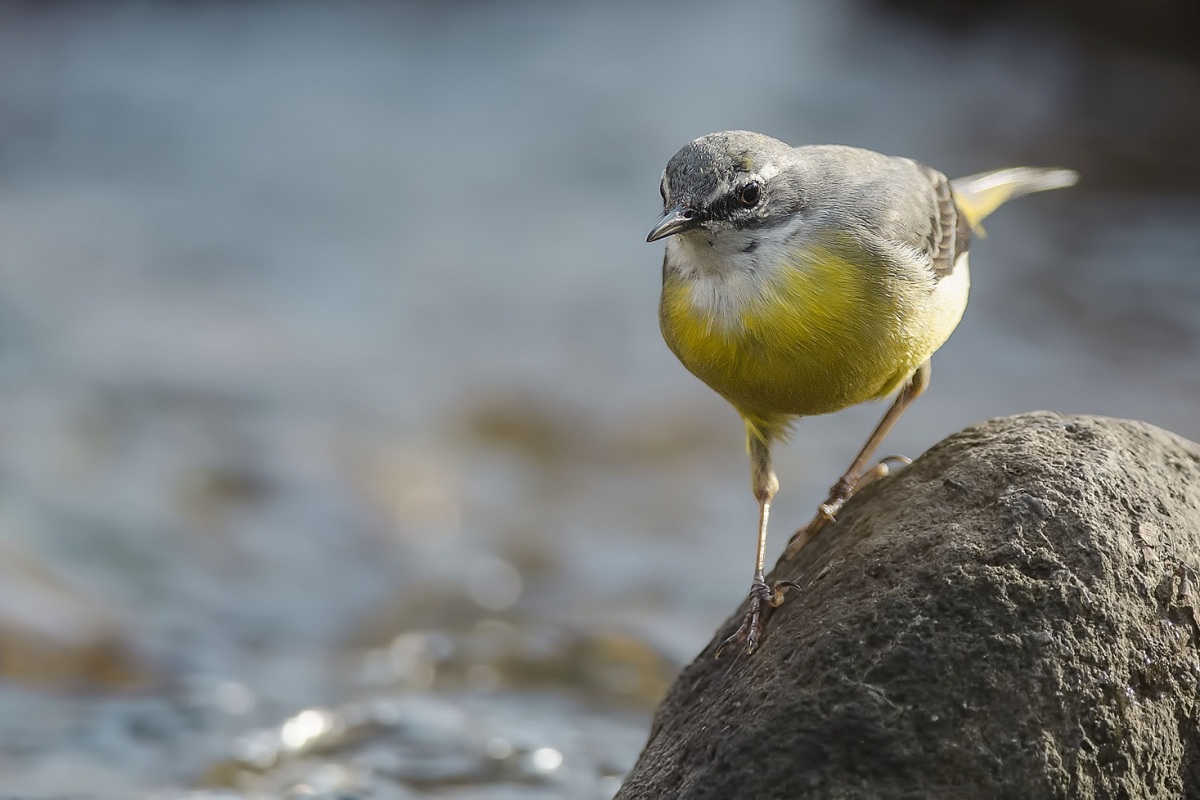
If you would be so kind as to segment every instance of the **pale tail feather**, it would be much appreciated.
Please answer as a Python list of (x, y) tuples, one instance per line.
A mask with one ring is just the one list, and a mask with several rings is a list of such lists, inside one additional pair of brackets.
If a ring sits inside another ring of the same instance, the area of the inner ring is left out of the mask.
[(973, 227), (979, 230), (980, 222), (1007, 201), (1033, 193), (1072, 186), (1077, 182), (1079, 175), (1073, 169), (1016, 167), (971, 175), (950, 181), (959, 206)]

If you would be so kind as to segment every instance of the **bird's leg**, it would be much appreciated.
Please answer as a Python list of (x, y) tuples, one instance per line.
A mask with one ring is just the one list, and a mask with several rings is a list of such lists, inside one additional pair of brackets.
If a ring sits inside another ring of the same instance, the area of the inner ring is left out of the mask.
[(830, 493), (812, 521), (793, 535), (785, 553), (785, 558), (791, 558), (817, 533), (826, 522), (832, 520), (856, 491), (889, 474), (889, 462), (908, 464), (911, 460), (902, 456), (889, 456), (870, 468), (866, 468), (874, 453), (900, 416), (913, 401), (922, 394), (929, 384), (931, 371), (930, 362), (926, 361), (914, 373), (905, 384), (846, 472), (831, 488)]
[(748, 426), (748, 449), (751, 463), (752, 483), (755, 496), (759, 503), (759, 526), (755, 570), (749, 593), (749, 607), (738, 629), (718, 646), (715, 656), (719, 657), (728, 645), (745, 641), (746, 653), (752, 653), (757, 648), (765, 620), (763, 615), (767, 608), (775, 608), (782, 604), (784, 587), (801, 588), (792, 581), (779, 581), (772, 587), (765, 582), (765, 554), (770, 504), (778, 488), (778, 481), (771, 467), (768, 442)]

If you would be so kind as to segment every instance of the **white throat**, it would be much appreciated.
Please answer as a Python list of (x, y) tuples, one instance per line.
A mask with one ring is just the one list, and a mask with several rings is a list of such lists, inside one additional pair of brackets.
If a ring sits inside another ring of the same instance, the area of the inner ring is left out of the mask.
[(803, 268), (803, 260), (796, 259), (796, 249), (803, 246), (798, 233), (805, 220), (799, 217), (794, 217), (782, 226), (742, 230), (728, 229), (715, 231), (699, 230), (671, 237), (665, 242), (669, 273), (689, 286), (691, 303), (696, 310), (713, 319), (715, 327), (727, 328), (739, 323), (741, 313), (758, 304), (785, 267)]

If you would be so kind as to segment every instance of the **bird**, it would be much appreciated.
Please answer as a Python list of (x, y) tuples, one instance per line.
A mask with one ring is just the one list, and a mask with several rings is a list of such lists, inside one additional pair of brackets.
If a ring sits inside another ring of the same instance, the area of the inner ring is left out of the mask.
[(764, 566), (769, 510), (780, 485), (771, 465), (772, 446), (786, 439), (796, 420), (895, 395), (892, 403), (853, 461), (831, 488), (812, 521), (791, 537), (784, 559), (793, 557), (864, 486), (887, 475), (892, 465), (910, 461), (896, 455), (869, 467), (876, 449), (900, 416), (930, 383), (930, 357), (943, 345), (962, 319), (969, 292), (968, 252), (973, 234), (982, 234), (981, 221), (1009, 199), (1075, 184), (1079, 175), (1071, 169), (1019, 167), (990, 171), (952, 180), (918, 161), (844, 145), (792, 145), (759, 133), (736, 130), (708, 134), (686, 144), (668, 162), (659, 182), (664, 211), (647, 236), (648, 243), (665, 240), (658, 322), (666, 344), (688, 370), (730, 403), (743, 419), (753, 494), (759, 506), (756, 560), (747, 609), (739, 627), (717, 647), (716, 656), (739, 642), (752, 654), (762, 639), (767, 614), (783, 603), (785, 590), (802, 588), (792, 581), (765, 582)]

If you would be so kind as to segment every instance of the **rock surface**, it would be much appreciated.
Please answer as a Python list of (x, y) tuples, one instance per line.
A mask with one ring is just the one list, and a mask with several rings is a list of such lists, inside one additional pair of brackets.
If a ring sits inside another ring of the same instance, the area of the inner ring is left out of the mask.
[(741, 609), (676, 681), (658, 712), (646, 748), (617, 798), (704, 798), (1200, 798), (1200, 446), (1144, 423), (1036, 413), (990, 421), (947, 438), (895, 477), (865, 490), (791, 562), (780, 562), (775, 577), (796, 580), (806, 587), (775, 612), (759, 652), (713, 659), (714, 645), (731, 632)]

